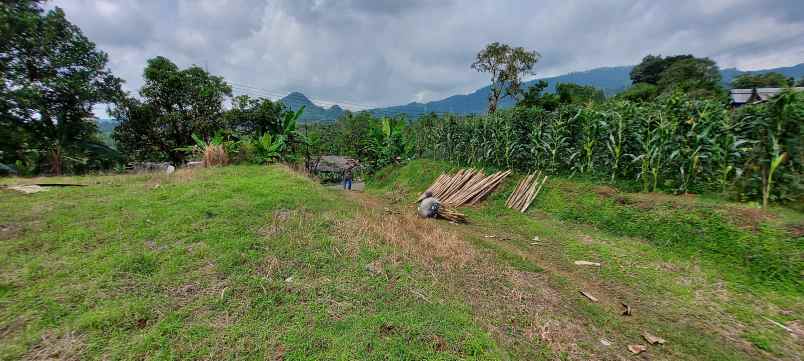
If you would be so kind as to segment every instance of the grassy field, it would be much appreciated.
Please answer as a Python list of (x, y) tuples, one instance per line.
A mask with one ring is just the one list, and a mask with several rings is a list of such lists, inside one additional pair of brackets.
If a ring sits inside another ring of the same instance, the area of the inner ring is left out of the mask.
[(392, 255), (395, 247), (376, 241), (376, 236), (349, 230), (358, 209), (356, 203), (282, 168), (252, 166), (182, 172), (173, 176), (119, 176), (52, 179), (89, 184), (81, 188), (64, 188), (29, 195), (0, 191), (0, 336), (1, 359), (207, 359), (211, 360), (258, 359), (500, 359), (502, 352), (484, 330), (473, 322), (469, 309), (459, 301), (423, 302), (420, 295), (436, 295), (440, 292), (403, 260), (369, 273), (365, 266)]
[[(650, 358), (675, 360), (799, 359), (804, 352), (802, 322), (804, 318), (804, 241), (804, 213), (779, 207), (765, 213), (753, 205), (726, 202), (717, 198), (628, 193), (580, 180), (552, 179), (526, 215), (504, 208), (505, 201), (519, 178), (513, 176), (479, 208), (464, 208), (473, 224), (459, 229), (477, 247), (495, 255), (498, 261), (525, 272), (537, 272), (545, 277), (544, 288), (561, 295), (563, 306), (553, 310), (553, 320), (565, 333), (578, 323), (587, 329), (570, 331), (563, 344), (584, 340), (578, 359), (601, 357), (605, 359), (619, 358), (622, 354), (612, 355), (596, 341), (602, 338), (620, 345), (638, 343), (643, 332), (659, 335), (669, 341), (666, 345), (649, 349)], [(376, 195), (409, 202), (441, 172), (456, 168), (446, 163), (416, 160), (402, 168), (389, 168), (378, 174), (369, 185)], [(510, 314), (519, 324), (540, 316), (527, 310)], [(599, 269), (574, 265), (576, 259), (603, 263)], [(588, 291), (601, 300), (592, 304), (578, 293), (582, 290)], [(619, 316), (624, 302), (635, 310), (632, 317)], [(773, 323), (784, 323), (792, 333)], [(552, 350), (564, 346), (552, 344)]]
[[(729, 360), (798, 359), (804, 352), (802, 329), (802, 213), (782, 208), (767, 212), (710, 198), (631, 194), (581, 181), (560, 179), (550, 181), (530, 212), (522, 215), (502, 207), (516, 179), (512, 177), (480, 207), (464, 208), (472, 223), (464, 226), (414, 217), (412, 201), (441, 171), (452, 167), (444, 163), (417, 161), (376, 174), (363, 194), (327, 189), (282, 167), (239, 166), (179, 172), (173, 175), (141, 175), (56, 178), (40, 182), (78, 182), (87, 187), (57, 189), (28, 195), (0, 189), (0, 359), (207, 359), (211, 360), (390, 359), (588, 360), (592, 359)], [(645, 343), (641, 335), (647, 331), (668, 341), (634, 357), (625, 346)], [(575, 266), (574, 260), (602, 262), (602, 268)], [(621, 316), (623, 302), (632, 307), (633, 316)], [(579, 291), (594, 294), (600, 302), (590, 302)], [(38, 180), (9, 179), (13, 184)]]

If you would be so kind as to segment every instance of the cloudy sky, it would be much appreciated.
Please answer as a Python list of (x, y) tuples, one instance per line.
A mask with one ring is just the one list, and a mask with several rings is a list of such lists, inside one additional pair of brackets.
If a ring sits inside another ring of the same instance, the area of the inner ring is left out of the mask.
[(690, 53), (715, 59), (721, 67), (752, 69), (794, 65), (804, 61), (804, 6), (803, 0), (703, 0), (699, 1), (623, 0), (600, 1), (546, 0), (539, 1), (471, 0), (403, 1), (381, 0), (56, 0), (50, 3), (63, 8), (70, 20), (80, 26), (88, 37), (110, 55), (110, 67), (125, 80), (128, 91), (136, 91), (142, 83), (142, 70), (147, 59), (162, 54), (183, 67), (196, 64), (224, 77), (242, 91), (267, 95), (281, 95), (297, 90), (317, 100), (347, 102), (356, 106), (382, 106), (433, 100), (458, 93), (467, 93), (486, 84), (487, 78), (469, 68), (477, 51), (492, 40), (540, 51), (543, 57), (536, 67), (537, 77), (607, 66), (635, 64), (646, 54)]

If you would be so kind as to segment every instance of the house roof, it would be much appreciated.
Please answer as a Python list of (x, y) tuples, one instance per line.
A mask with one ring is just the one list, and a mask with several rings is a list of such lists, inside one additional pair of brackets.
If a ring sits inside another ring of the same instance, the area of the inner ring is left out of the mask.
[[(754, 88), (750, 89), (730, 89), (730, 96), (733, 104), (743, 104), (751, 102), (766, 101), (781, 92), (784, 88)], [(804, 91), (804, 87), (793, 87), (793, 91)]]
[(343, 156), (331, 155), (327, 155), (321, 157), (315, 171), (322, 172), (341, 172), (349, 168), (353, 168), (359, 166), (359, 161), (355, 159)]

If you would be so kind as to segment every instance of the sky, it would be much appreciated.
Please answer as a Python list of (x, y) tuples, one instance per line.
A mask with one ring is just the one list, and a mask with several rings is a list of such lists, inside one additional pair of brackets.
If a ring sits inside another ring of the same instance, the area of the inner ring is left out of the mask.
[(469, 68), (479, 50), (491, 42), (497, 41), (538, 51), (542, 56), (530, 78), (556, 75), (599, 67), (637, 64), (645, 54), (669, 55), (686, 53), (713, 58), (723, 68), (736, 67), (744, 70), (788, 66), (804, 62), (804, 0), (707, 0), (699, 1), (629, 0), (589, 1), (423, 0), (273, 0), (54, 0), (49, 5), (63, 8), (69, 20), (78, 25), (98, 47), (109, 54), (110, 68), (126, 81), (125, 89), (135, 94), (143, 83), (142, 72), (148, 58), (164, 55), (182, 67), (198, 65), (234, 84), (234, 92), (274, 97), (298, 90), (325, 106), (335, 102), (354, 109), (429, 101), (471, 92), (488, 84), (488, 77)]

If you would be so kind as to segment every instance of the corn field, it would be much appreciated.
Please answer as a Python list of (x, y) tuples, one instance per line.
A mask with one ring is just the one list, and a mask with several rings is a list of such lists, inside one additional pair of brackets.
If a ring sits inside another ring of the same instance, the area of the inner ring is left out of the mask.
[(667, 191), (676, 193), (699, 192), (734, 192), (740, 200), (754, 199), (768, 202), (800, 201), (802, 197), (802, 177), (804, 126), (804, 94), (787, 91), (767, 102), (733, 109), (717, 101), (691, 99), (682, 94), (669, 95), (652, 102), (637, 103), (619, 100), (587, 105), (565, 105), (552, 112), (536, 109), (513, 108), (481, 116), (429, 116), (411, 124), (404, 130), (406, 149), (411, 157), (445, 160), (462, 165), (513, 169), (526, 172), (538, 169), (554, 174), (600, 178), (610, 181), (631, 182), (643, 191)]

